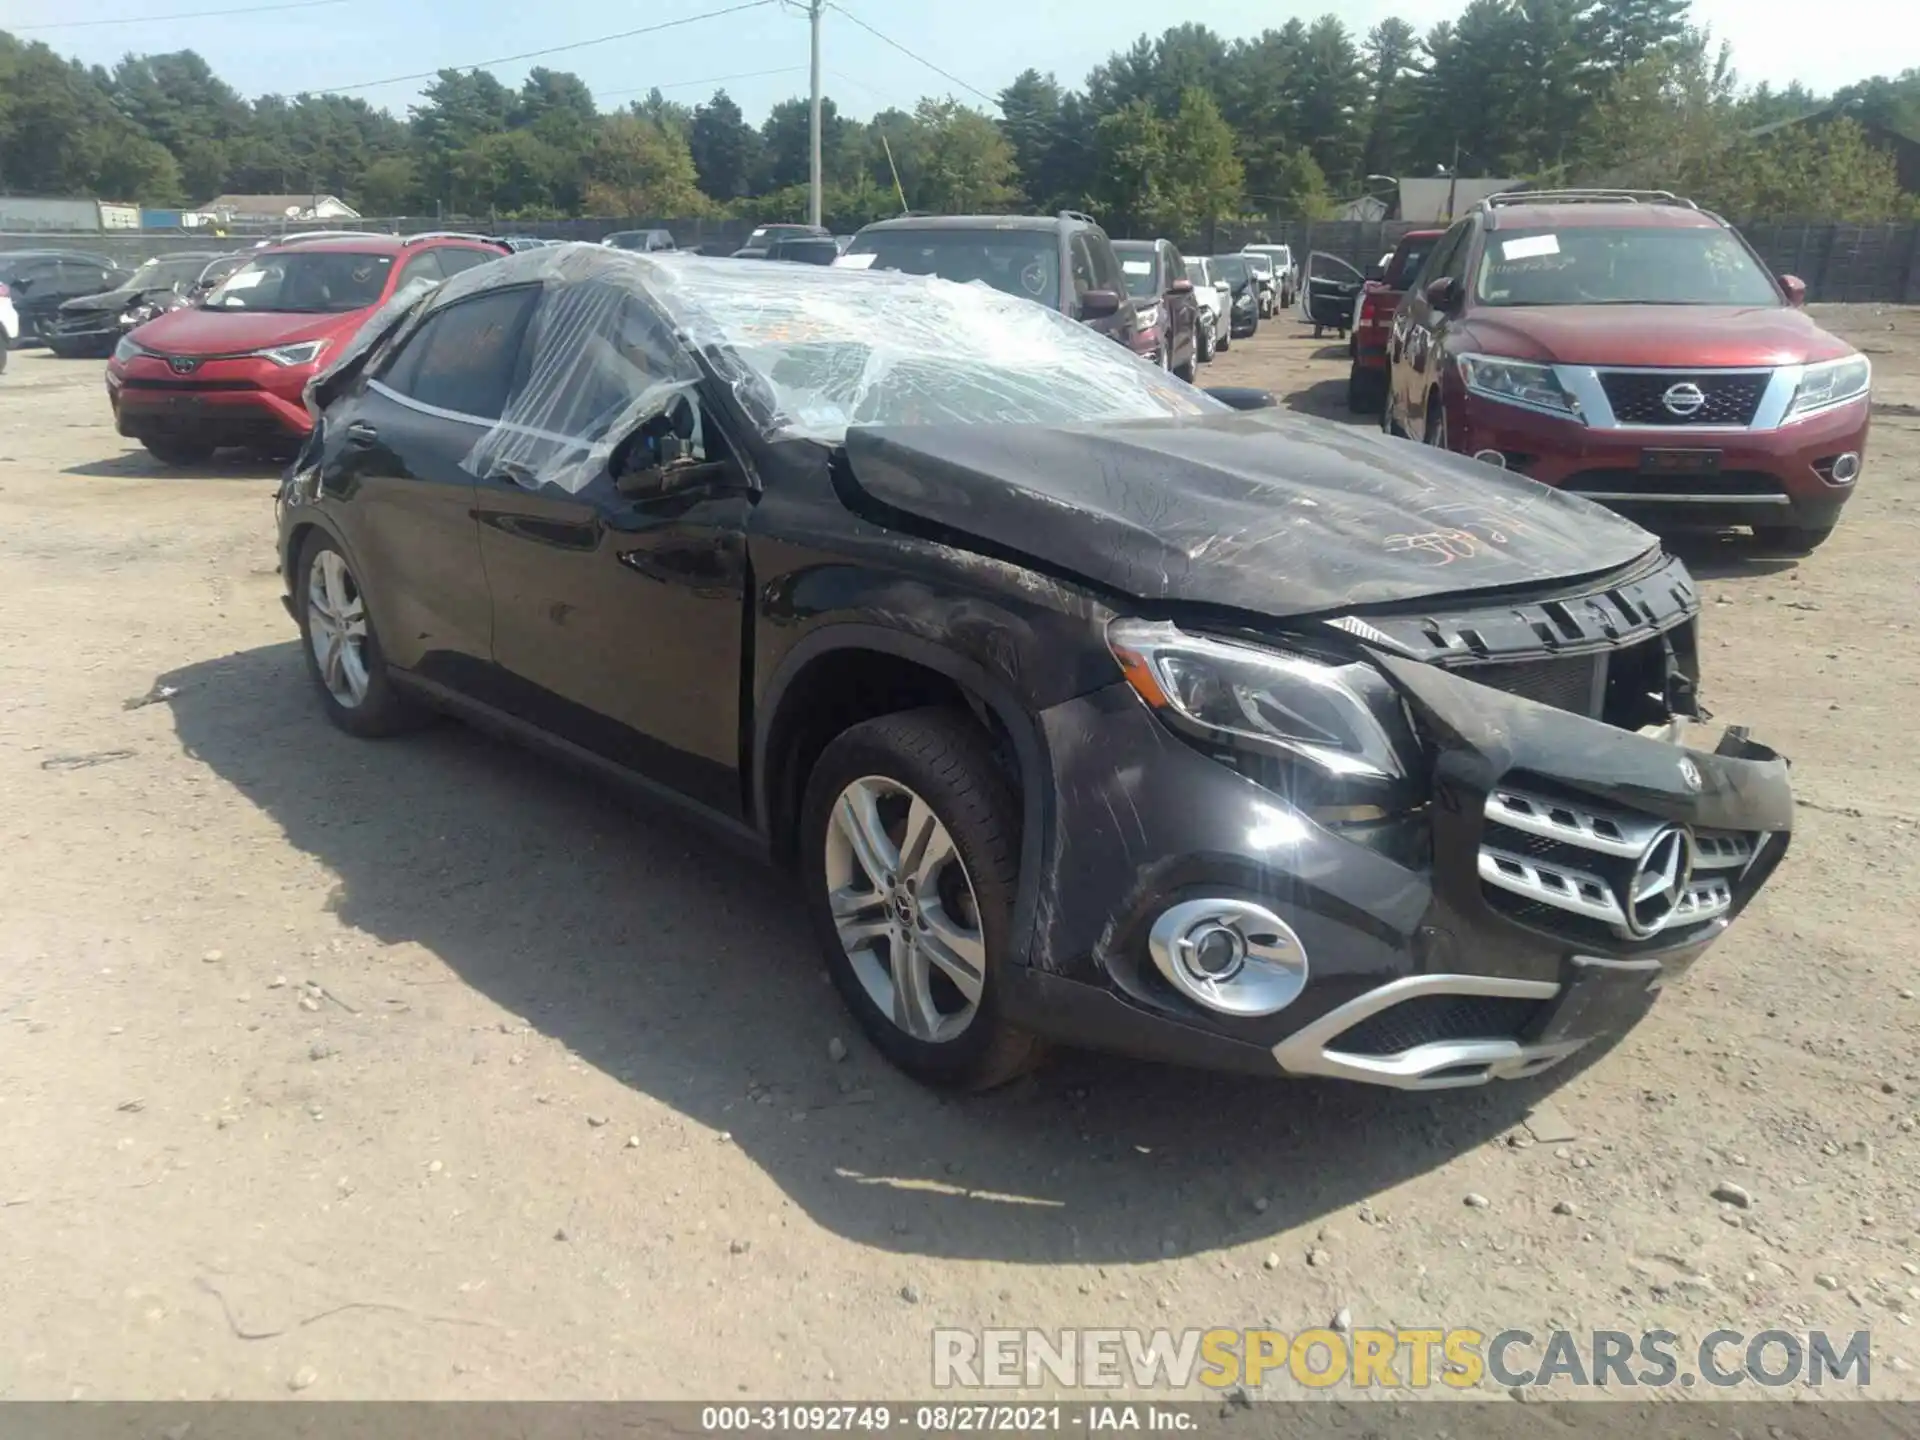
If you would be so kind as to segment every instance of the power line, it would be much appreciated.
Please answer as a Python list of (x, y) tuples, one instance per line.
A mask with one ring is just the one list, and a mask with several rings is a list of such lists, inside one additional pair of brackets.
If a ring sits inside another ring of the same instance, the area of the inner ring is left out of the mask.
[(341, 93), (376, 88), (384, 85), (436, 78), (442, 70), (472, 70), (550, 55), (655, 33), (707, 20), (760, 8), (775, 3), (775, 0), (742, 0), (744, 2), (698, 14), (580, 41), (471, 62), (441, 66), (432, 71), (387, 77), (377, 80), (324, 88), (320, 93)]
[(897, 51), (980, 98), (996, 108), (1000, 108), (1000, 102), (993, 96), (919, 55), (876, 29), (834, 0), (828, 0), (834, 9), (858, 26)]
[(611, 92), (595, 92), (595, 99), (606, 99), (648, 92), (655, 89), (666, 90), (707, 85), (721, 85), (732, 81), (805, 71), (807, 66), (796, 65), (790, 66), (658, 84)]
[(79, 20), (14, 26), (8, 27), (15, 32), (40, 31), (67, 28), (82, 28), (153, 23), (191, 19), (223, 17), (297, 10), (348, 3), (348, 0), (296, 0), (292, 3), (251, 6), (238, 8), (174, 13), (162, 15), (129, 16), (112, 19)]

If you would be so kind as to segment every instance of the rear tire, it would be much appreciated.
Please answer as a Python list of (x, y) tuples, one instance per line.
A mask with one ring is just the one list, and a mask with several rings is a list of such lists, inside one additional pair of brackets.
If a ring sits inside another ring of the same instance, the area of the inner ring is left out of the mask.
[(1348, 384), (1347, 401), (1350, 412), (1356, 415), (1371, 415), (1383, 412), (1385, 396), (1383, 377), (1377, 372), (1357, 365), (1351, 366)]
[(1830, 525), (1825, 527), (1803, 528), (1767, 526), (1754, 526), (1754, 537), (1758, 547), (1772, 554), (1790, 557), (1804, 557), (1810, 555), (1830, 537), (1835, 527)]
[(214, 454), (215, 446), (205, 442), (166, 437), (144, 438), (141, 443), (154, 458), (169, 466), (188, 466), (205, 463)]
[(1020, 853), (1020, 810), (980, 728), (966, 716), (948, 710), (924, 709), (880, 717), (848, 729), (827, 747), (808, 778), (799, 838), (806, 904), (832, 980), (870, 1040), (894, 1065), (930, 1085), (979, 1090), (1009, 1081), (1039, 1059), (1040, 1041), (1003, 1019), (1001, 976), (1010, 942)]
[(1423, 430), (1423, 440), (1426, 445), (1438, 449), (1449, 449), (1443, 400), (1437, 391), (1430, 396), (1427, 404)]

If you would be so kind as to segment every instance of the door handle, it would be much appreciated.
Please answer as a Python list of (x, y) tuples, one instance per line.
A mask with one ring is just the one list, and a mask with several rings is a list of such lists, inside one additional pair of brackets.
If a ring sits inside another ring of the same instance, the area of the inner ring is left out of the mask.
[(367, 422), (356, 420), (349, 423), (346, 429), (347, 442), (352, 448), (363, 449), (370, 448), (378, 443), (378, 430)]

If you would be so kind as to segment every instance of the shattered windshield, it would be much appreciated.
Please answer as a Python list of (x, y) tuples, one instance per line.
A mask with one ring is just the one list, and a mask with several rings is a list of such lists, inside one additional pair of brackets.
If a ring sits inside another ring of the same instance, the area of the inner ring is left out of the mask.
[(878, 230), (859, 235), (838, 262), (845, 268), (903, 272), (910, 275), (935, 276), (962, 284), (977, 282), (1006, 293), (1053, 307), (1059, 303), (1061, 271), (1058, 240), (1052, 230), (982, 228), (976, 229), (945, 228)]
[(723, 261), (661, 259), (638, 278), (704, 352), (766, 434), (838, 442), (853, 425), (1055, 424), (1196, 414), (1221, 409), (1220, 403), (1055, 311), (1007, 296), (985, 283), (954, 284), (933, 278), (835, 268), (772, 268), (747, 274)]

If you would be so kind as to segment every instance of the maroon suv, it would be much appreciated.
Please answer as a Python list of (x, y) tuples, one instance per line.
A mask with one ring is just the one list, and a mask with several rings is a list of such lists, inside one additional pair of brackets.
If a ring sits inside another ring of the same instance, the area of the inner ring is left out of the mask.
[(1804, 314), (1805, 285), (1790, 275), (1776, 280), (1731, 225), (1666, 193), (1538, 192), (1491, 197), (1450, 229), (1431, 253), (1396, 316), (1390, 339), (1385, 428), (1495, 463), (1608, 505), (1652, 525), (1750, 525), (1763, 546), (1804, 555), (1827, 538), (1859, 477), (1869, 426), (1870, 362)]

